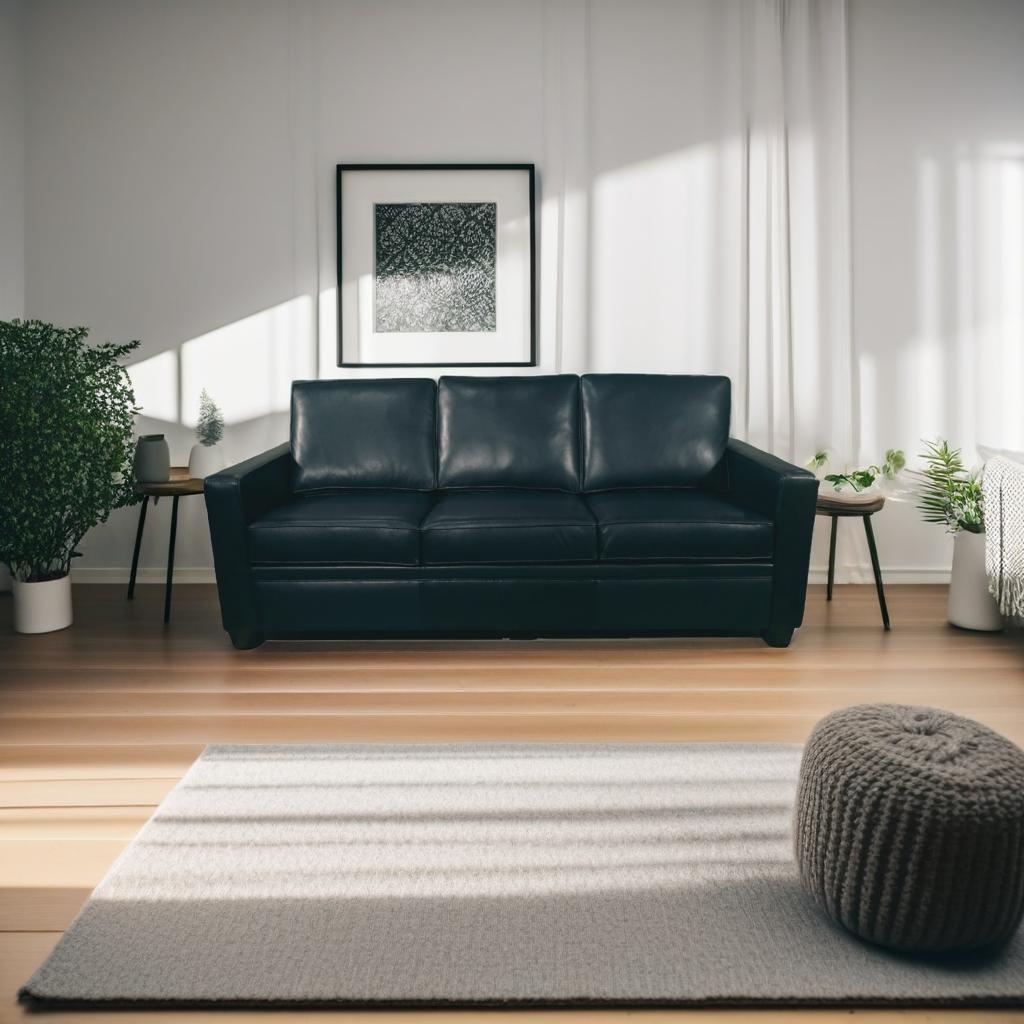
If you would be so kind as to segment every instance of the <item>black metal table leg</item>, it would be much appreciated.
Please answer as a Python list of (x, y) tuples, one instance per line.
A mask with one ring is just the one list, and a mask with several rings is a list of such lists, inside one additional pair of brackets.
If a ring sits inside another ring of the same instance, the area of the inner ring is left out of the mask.
[(145, 495), (141, 504), (133, 555), (127, 597), (128, 601), (133, 599), (142, 539), (149, 500), (149, 496)]
[(836, 515), (831, 515), (831, 526), (828, 569), (827, 586), (827, 601), (831, 601), (833, 596), (834, 573), (838, 518)]
[(863, 518), (869, 549), (880, 608), (885, 631), (890, 631), (890, 623), (885, 598), (881, 574), (875, 541), (869, 515), (864, 515)]
[(165, 592), (164, 623), (169, 622), (170, 615), (176, 535), (179, 496), (174, 494), (172, 502), (172, 508)]

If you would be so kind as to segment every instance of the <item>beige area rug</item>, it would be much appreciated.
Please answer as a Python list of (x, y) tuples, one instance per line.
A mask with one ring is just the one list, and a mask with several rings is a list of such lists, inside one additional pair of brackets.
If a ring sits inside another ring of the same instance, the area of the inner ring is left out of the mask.
[(23, 1002), (42, 1007), (552, 1005), (1024, 1005), (1024, 944), (1019, 938), (998, 955), (966, 961), (914, 960), (867, 946), (828, 922), (799, 889), (791, 852), (790, 817), (801, 750), (783, 745), (695, 744), (687, 745), (476, 745), (212, 746), (205, 751), (108, 873), (57, 946), (21, 992)]

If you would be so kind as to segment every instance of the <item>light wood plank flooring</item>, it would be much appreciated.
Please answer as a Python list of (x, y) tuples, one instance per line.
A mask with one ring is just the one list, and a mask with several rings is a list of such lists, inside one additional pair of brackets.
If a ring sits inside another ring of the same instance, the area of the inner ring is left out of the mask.
[[(842, 586), (829, 606), (820, 586), (809, 591), (807, 623), (788, 650), (774, 650), (755, 640), (294, 644), (269, 644), (254, 652), (235, 652), (222, 632), (213, 587), (178, 586), (171, 625), (161, 622), (162, 587), (142, 585), (129, 605), (120, 586), (76, 587), (76, 625), (69, 631), (32, 638), (12, 634), (10, 595), (0, 596), (0, 1021), (23, 1019), (13, 994), (46, 953), (108, 866), (207, 742), (540, 740), (571, 741), (803, 740), (816, 720), (831, 709), (867, 699), (934, 704), (980, 719), (1024, 745), (1024, 646), (1018, 637), (967, 634), (945, 625), (945, 587), (888, 587), (894, 632), (882, 633), (872, 586)], [(459, 1024), (530, 1022), (760, 1022), (850, 1020), (850, 1012), (787, 1012), (461, 1013)], [(857, 1021), (1022, 1021), (1015, 1014), (862, 1011)], [(412, 1024), (453, 1018), (453, 1014), (323, 1013), (316, 1020)], [(146, 1019), (232, 1022), (269, 1019), (262, 1013), (160, 1013)], [(60, 1014), (61, 1021), (128, 1021), (125, 1014)], [(300, 1021), (312, 1015), (285, 1013), (274, 1017)]]

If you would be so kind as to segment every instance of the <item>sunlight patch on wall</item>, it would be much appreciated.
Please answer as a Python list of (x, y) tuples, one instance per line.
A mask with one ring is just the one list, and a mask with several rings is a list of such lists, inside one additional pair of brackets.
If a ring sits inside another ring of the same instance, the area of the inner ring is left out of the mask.
[(182, 422), (192, 427), (197, 422), (200, 392), (205, 387), (221, 408), (227, 424), (238, 423), (289, 409), (292, 380), (311, 376), (311, 299), (302, 295), (183, 343), (181, 347), (182, 403)]
[(141, 407), (141, 412), (147, 419), (178, 422), (178, 364), (176, 351), (169, 350), (126, 367), (133, 387), (137, 406)]

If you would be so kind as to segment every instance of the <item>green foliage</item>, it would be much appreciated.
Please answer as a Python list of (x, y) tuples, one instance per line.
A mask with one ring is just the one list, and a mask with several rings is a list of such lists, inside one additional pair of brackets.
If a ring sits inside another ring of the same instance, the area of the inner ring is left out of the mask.
[(204, 388), (201, 393), (200, 400), (200, 411), (198, 423), (196, 429), (196, 435), (201, 444), (205, 446), (212, 446), (218, 443), (223, 437), (224, 421), (221, 411), (206, 389)]
[(973, 533), (984, 533), (984, 519), (981, 486), (974, 475), (969, 473), (963, 463), (960, 449), (951, 449), (948, 441), (940, 439), (936, 441), (924, 441), (925, 450), (921, 455), (926, 467), (918, 474), (922, 481), (917, 506), (925, 521), (944, 524), (948, 532), (955, 533), (961, 530)]
[[(887, 479), (894, 479), (906, 464), (905, 454), (902, 450), (888, 449), (881, 465), (874, 465), (840, 474), (828, 474), (823, 479), (832, 484), (835, 492), (840, 492), (848, 484), (856, 493), (866, 489), (873, 485), (877, 477), (881, 476)], [(829, 453), (820, 449), (807, 463), (808, 468), (816, 472), (824, 467), (829, 462)]]
[(66, 575), (78, 543), (90, 528), (107, 519), (112, 509), (133, 503), (132, 470), (135, 398), (128, 376), (120, 361), (140, 343), (87, 345), (88, 328), (62, 329), (42, 321), (0, 321), (0, 562), (6, 563), (17, 580), (40, 581)]
[(816, 452), (807, 462), (806, 467), (815, 473), (820, 470), (829, 462), (829, 452), (823, 449)]
[(898, 473), (904, 469), (906, 465), (906, 459), (905, 454), (902, 450), (888, 449), (885, 454), (885, 458), (881, 468), (883, 476), (887, 479), (894, 479)]

